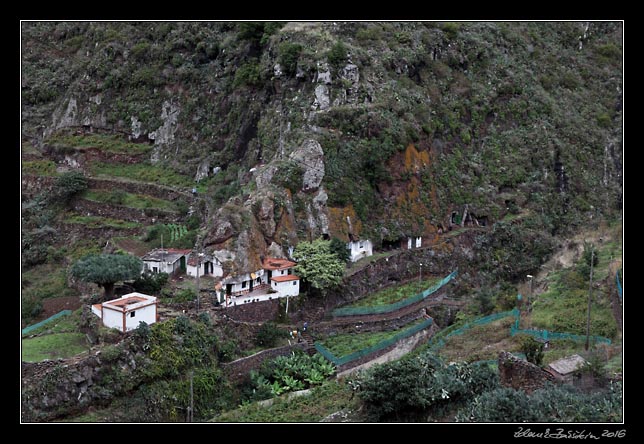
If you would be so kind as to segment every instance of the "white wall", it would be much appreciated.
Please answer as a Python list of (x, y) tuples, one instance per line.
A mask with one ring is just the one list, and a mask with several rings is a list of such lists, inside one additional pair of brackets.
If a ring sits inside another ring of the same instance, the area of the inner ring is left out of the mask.
[(422, 245), (422, 237), (416, 237), (415, 243), (415, 247), (418, 248), (420, 248)]
[(107, 327), (112, 328), (116, 328), (122, 332), (123, 319), (122, 312), (113, 310), (108, 308), (104, 306), (103, 309), (103, 324)]
[(295, 296), (299, 296), (299, 280), (294, 280), (292, 281), (279, 282), (273, 281), (271, 282), (271, 286), (273, 290), (277, 291), (277, 297)]
[[(140, 308), (134, 310), (126, 313), (126, 331), (132, 330), (138, 327), (139, 323), (142, 321), (146, 322), (148, 325), (156, 323), (156, 304), (152, 304), (147, 306)], [(134, 317), (131, 316), (132, 313), (136, 313)]]
[(101, 311), (101, 308), (99, 307), (100, 308), (94, 307), (92, 304), (91, 308), (92, 312), (97, 316), (98, 316), (100, 319), (102, 315)]
[[(199, 267), (199, 272), (200, 270), (199, 276), (205, 276), (205, 266), (211, 267), (212, 273), (207, 274), (215, 277), (219, 277), (223, 276), (223, 271), (222, 267), (215, 262), (210, 262), (206, 263), (202, 263)], [(187, 275), (191, 276), (196, 277), (197, 270), (197, 266), (193, 266), (188, 264), (187, 263), (186, 270)]]
[(351, 262), (355, 262), (362, 258), (373, 255), (373, 247), (371, 241), (367, 240), (361, 241), (349, 242), (350, 256)]

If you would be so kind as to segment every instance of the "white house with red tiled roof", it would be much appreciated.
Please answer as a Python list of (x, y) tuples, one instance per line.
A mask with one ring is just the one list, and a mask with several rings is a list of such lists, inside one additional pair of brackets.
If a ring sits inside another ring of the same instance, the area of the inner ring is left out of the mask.
[(98, 304), (92, 305), (92, 312), (101, 319), (103, 324), (107, 327), (111, 328), (115, 328), (123, 332), (129, 331), (137, 328), (140, 322), (144, 322), (149, 325), (157, 322), (158, 317), (157, 312), (157, 299), (158, 298), (140, 293), (135, 292), (123, 296), (119, 298)]

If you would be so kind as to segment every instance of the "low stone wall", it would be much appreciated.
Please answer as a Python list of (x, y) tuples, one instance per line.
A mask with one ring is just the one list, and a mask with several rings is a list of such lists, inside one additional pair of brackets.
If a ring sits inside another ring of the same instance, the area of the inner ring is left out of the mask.
[(501, 384), (516, 389), (521, 389), (529, 393), (543, 387), (548, 382), (556, 382), (554, 376), (541, 368), (525, 360), (518, 358), (507, 352), (503, 351), (499, 353), (498, 366)]
[(279, 310), (279, 300), (276, 298), (266, 301), (244, 303), (230, 306), (224, 309), (223, 313), (233, 319), (238, 321), (255, 322), (262, 322), (272, 320), (277, 317)]
[(279, 356), (289, 355), (293, 350), (298, 348), (303, 350), (307, 347), (305, 343), (294, 343), (294, 344), (261, 351), (253, 355), (235, 360), (231, 362), (221, 364), (225, 374), (232, 381), (238, 383), (249, 377), (250, 370), (258, 369), (265, 360), (269, 360)]

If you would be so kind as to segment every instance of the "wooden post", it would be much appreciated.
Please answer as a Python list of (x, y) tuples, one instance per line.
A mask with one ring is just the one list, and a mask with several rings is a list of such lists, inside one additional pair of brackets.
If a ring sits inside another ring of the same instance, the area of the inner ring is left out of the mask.
[(193, 372), (191, 369), (190, 374), (190, 403), (189, 418), (189, 422), (193, 422), (194, 414), (194, 409), (193, 388)]

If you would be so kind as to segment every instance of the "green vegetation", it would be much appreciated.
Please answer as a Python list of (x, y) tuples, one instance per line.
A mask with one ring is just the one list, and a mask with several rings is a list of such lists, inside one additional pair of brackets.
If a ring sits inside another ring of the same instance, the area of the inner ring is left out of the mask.
[[(588, 297), (588, 282), (574, 269), (566, 269), (552, 274), (551, 282), (546, 292), (538, 296), (537, 300), (533, 304), (533, 309), (531, 315), (531, 322), (534, 327), (547, 329), (552, 331), (584, 335), (586, 331), (586, 324)], [(612, 338), (617, 335), (617, 326), (611, 309), (607, 289), (600, 287), (593, 290), (594, 295), (591, 310), (591, 327), (590, 334)]]
[(22, 170), (21, 168), (22, 174), (29, 174), (41, 176), (54, 176), (58, 175), (55, 162), (48, 160), (33, 160), (31, 161), (23, 161), (21, 164)]
[(329, 288), (337, 286), (341, 282), (344, 270), (344, 265), (330, 249), (331, 242), (320, 239), (317, 239), (311, 242), (302, 242), (298, 243), (293, 253), (293, 257), (298, 263), (295, 269), (296, 274), (300, 277), (313, 288), (319, 291), (323, 291)]
[[(400, 330), (392, 330), (388, 331), (384, 331), (361, 333), (338, 334), (325, 338), (319, 342), (337, 357), (342, 357), (365, 348), (375, 345), (380, 342), (391, 338), (400, 332)], [(404, 326), (404, 330), (419, 324), (425, 320), (421, 318)]]
[(211, 420), (215, 422), (318, 422), (329, 415), (344, 409), (358, 409), (358, 397), (354, 397), (351, 387), (342, 381), (331, 380), (311, 389), (310, 393), (304, 396), (292, 397), (285, 395), (274, 398), (271, 406), (264, 406), (257, 402), (245, 404), (234, 410), (227, 411)]
[(187, 190), (192, 188), (194, 181), (190, 177), (182, 175), (164, 167), (144, 163), (130, 164), (116, 164), (100, 162), (94, 162), (90, 167), (92, 174), (99, 176), (118, 177), (138, 181), (172, 186), (183, 187)]
[(119, 205), (131, 208), (144, 209), (152, 208), (170, 211), (177, 211), (177, 205), (172, 202), (150, 196), (125, 192), (121, 190), (94, 190), (90, 189), (83, 194), (83, 198), (93, 201), (107, 203), (115, 205)]
[(442, 278), (426, 278), (421, 282), (415, 280), (403, 285), (390, 287), (371, 294), (345, 307), (359, 307), (382, 306), (391, 304), (416, 295), (439, 282)]
[(150, 248), (159, 248), (162, 244), (164, 248), (175, 248), (192, 249), (196, 241), (197, 229), (188, 230), (187, 226), (172, 224), (156, 224), (149, 227), (143, 239)]
[(87, 350), (88, 346), (85, 334), (77, 333), (55, 333), (22, 340), (22, 360), (28, 362), (38, 362), (47, 359), (67, 358), (75, 355)]
[(64, 223), (73, 224), (79, 224), (84, 225), (90, 228), (109, 228), (126, 229), (137, 228), (141, 226), (141, 224), (137, 222), (121, 220), (97, 216), (85, 216), (78, 214), (71, 213), (68, 217), (63, 220)]
[(475, 402), (464, 408), (456, 415), (456, 420), (460, 422), (579, 422), (617, 422), (622, 420), (622, 385), (618, 383), (605, 392), (582, 393), (569, 386), (550, 386), (536, 391), (529, 395), (525, 391), (506, 388), (500, 388), (487, 392), (476, 398)]
[(74, 171), (74, 172), (63, 173), (57, 177), (54, 187), (53, 192), (48, 198), (55, 203), (68, 204), (71, 200), (71, 199), (85, 191), (88, 187), (87, 179), (85, 177), (83, 173)]
[(464, 361), (473, 362), (483, 360), (490, 360), (497, 359), (500, 351), (516, 352), (520, 350), (520, 345), (517, 337), (511, 337), (510, 331), (510, 327), (515, 320), (515, 317), (508, 317), (490, 323), (485, 325), (475, 326), (467, 330), (462, 334), (455, 335), (451, 336), (445, 340), (445, 345), (437, 351), (446, 362), (459, 361)]
[(283, 338), (286, 338), (288, 335), (287, 331), (283, 329), (278, 327), (275, 323), (271, 322), (264, 322), (256, 335), (255, 342), (256, 344), (264, 348), (268, 348), (275, 347), (278, 341)]
[(98, 255), (89, 255), (82, 258), (71, 266), (70, 273), (73, 277), (82, 281), (95, 283), (105, 289), (104, 301), (111, 300), (113, 296), (114, 286), (116, 282), (136, 279), (139, 277), (142, 269), (142, 261), (137, 257), (128, 255), (108, 254), (102, 254)]
[(96, 148), (109, 153), (121, 153), (133, 155), (137, 155), (148, 154), (152, 148), (150, 144), (134, 143), (126, 141), (123, 136), (112, 134), (83, 134), (60, 133), (50, 136), (47, 140), (48, 143), (56, 147), (70, 147), (78, 150), (82, 150)]
[(430, 353), (426, 353), (418, 356), (399, 360), (373, 367), (358, 379), (359, 389), (358, 393), (363, 401), (368, 419), (381, 422), (407, 420), (427, 421), (431, 418), (438, 419), (463, 403), (474, 399), (477, 394), (496, 388), (499, 384), (497, 375), (487, 366), (459, 363), (447, 365)]
[(532, 363), (538, 366), (542, 366), (544, 355), (544, 344), (538, 341), (531, 336), (525, 336), (521, 338), (521, 350), (525, 355), (527, 361)]
[(60, 317), (31, 331), (23, 337), (32, 336), (38, 336), (45, 333), (49, 334), (64, 333), (78, 333), (79, 323), (81, 318), (82, 308), (78, 308), (69, 315)]
[(278, 60), (284, 71), (287, 75), (291, 76), (295, 74), (300, 53), (302, 50), (302, 45), (297, 43), (285, 42), (279, 45), (278, 51), (279, 55)]
[(251, 370), (250, 376), (252, 388), (249, 398), (253, 400), (267, 399), (291, 391), (297, 391), (319, 385), (335, 373), (335, 366), (319, 354), (310, 356), (301, 350), (296, 350), (291, 356), (279, 356), (269, 361), (264, 361), (259, 371)]

